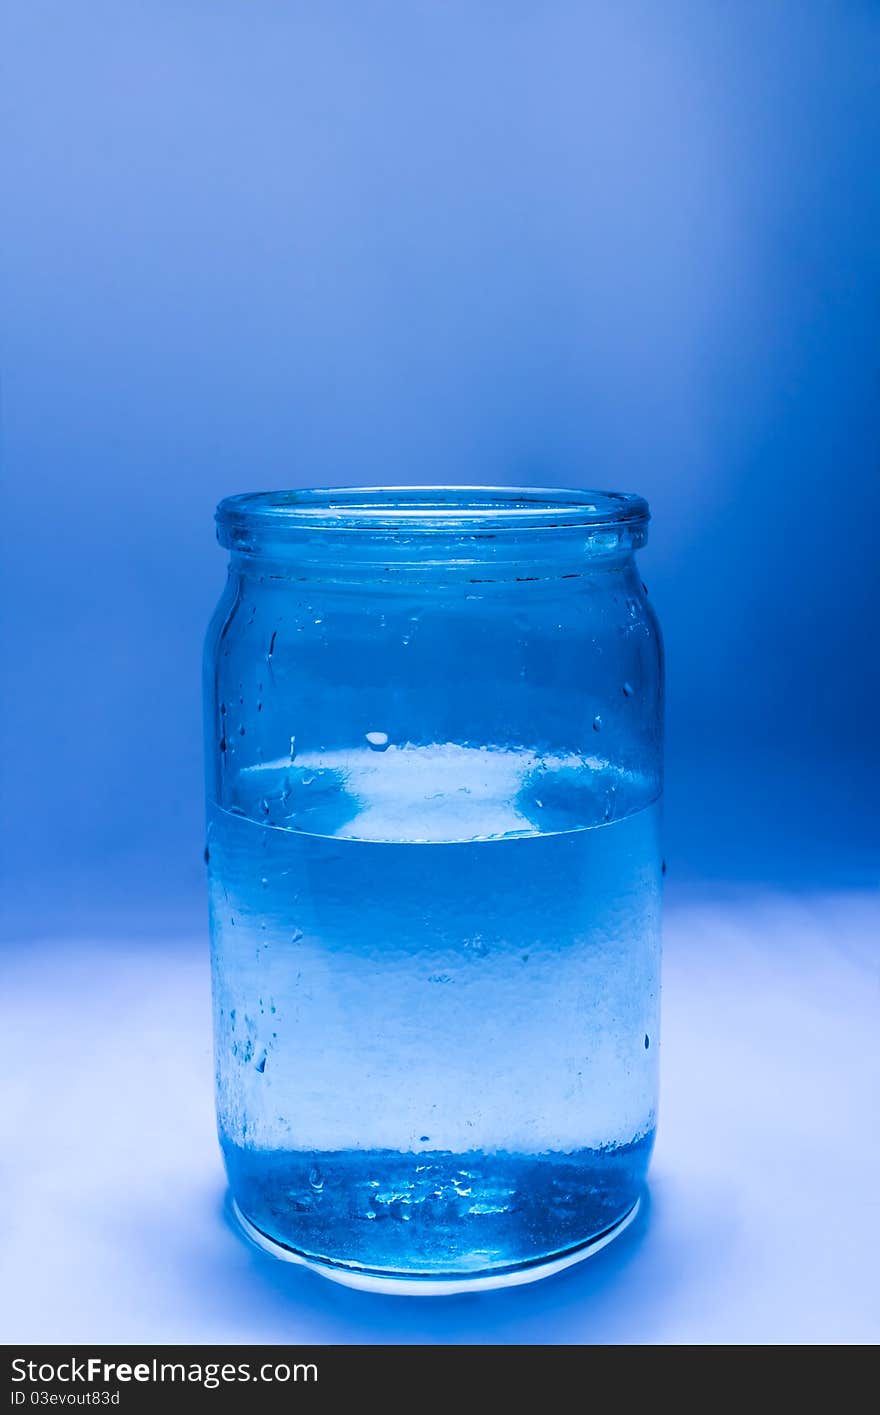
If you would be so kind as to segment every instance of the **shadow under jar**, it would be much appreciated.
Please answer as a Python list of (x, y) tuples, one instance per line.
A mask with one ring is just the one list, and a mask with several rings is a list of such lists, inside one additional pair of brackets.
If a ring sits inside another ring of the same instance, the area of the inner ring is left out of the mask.
[(219, 540), (230, 552), (228, 583), (208, 632), (205, 662), (208, 834), (217, 1101), (220, 1137), (238, 1216), (257, 1243), (354, 1285), (426, 1293), (505, 1285), (537, 1278), (589, 1253), (618, 1233), (634, 1212), (653, 1144), (657, 1096), (661, 867), (658, 837), (662, 750), (662, 649), (633, 554), (645, 539), (648, 509), (637, 495), (571, 490), (431, 487), (259, 493), (229, 498), (218, 507)]

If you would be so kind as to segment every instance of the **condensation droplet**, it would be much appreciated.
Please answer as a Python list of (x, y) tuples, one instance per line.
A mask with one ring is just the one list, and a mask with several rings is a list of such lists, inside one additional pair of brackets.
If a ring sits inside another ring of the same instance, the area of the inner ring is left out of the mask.
[(389, 745), (389, 737), (387, 733), (379, 731), (370, 731), (365, 734), (366, 740), (370, 747), (376, 751), (385, 751)]

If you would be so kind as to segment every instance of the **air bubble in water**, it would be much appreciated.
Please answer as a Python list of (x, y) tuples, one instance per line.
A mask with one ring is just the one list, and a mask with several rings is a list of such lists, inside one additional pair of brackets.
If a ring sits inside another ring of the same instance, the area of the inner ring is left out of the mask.
[(317, 1166), (313, 1166), (310, 1170), (309, 1175), (309, 1184), (316, 1192), (322, 1192), (324, 1185), (324, 1177), (322, 1172)]
[(624, 696), (629, 697), (633, 695), (634, 690), (632, 686), (629, 682), (624, 682), (622, 689)]
[(385, 751), (389, 745), (389, 737), (387, 733), (379, 731), (370, 731), (365, 734), (366, 740), (372, 750), (379, 751)]
[(593, 731), (598, 732), (602, 729), (602, 720), (601, 716), (597, 714), (594, 718), (592, 723), (592, 727)]
[(298, 927), (295, 927), (291, 935), (291, 943), (298, 943), (304, 936), (303, 930)]

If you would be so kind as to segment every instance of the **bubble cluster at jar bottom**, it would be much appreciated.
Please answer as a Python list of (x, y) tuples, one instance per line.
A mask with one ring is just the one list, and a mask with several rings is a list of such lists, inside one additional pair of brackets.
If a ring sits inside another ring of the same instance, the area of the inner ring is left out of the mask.
[(578, 1246), (612, 1226), (633, 1204), (649, 1160), (655, 1116), (658, 1044), (660, 880), (656, 802), (646, 804), (638, 786), (599, 762), (446, 746), (356, 751), (274, 763), (241, 774), (229, 809), (212, 808), (209, 823), (218, 1097), (221, 1136), (234, 1195), (246, 1216), (269, 1237), (314, 1258), (378, 1272), (436, 1276), (484, 1272), (538, 1261)]

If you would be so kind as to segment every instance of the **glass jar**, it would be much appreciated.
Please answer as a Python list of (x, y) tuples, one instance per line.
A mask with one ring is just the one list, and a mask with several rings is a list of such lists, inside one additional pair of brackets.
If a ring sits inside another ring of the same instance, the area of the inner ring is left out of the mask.
[(219, 540), (230, 552), (229, 579), (208, 634), (205, 665), (208, 831), (217, 1099), (220, 1137), (239, 1219), (260, 1245), (355, 1285), (425, 1293), (530, 1281), (596, 1250), (632, 1218), (653, 1145), (657, 1097), (661, 866), (658, 839), (662, 741), (662, 649), (634, 556), (646, 536), (647, 504), (638, 496), (584, 491), (505, 488), (392, 488), (264, 493), (229, 498), (218, 507)]

